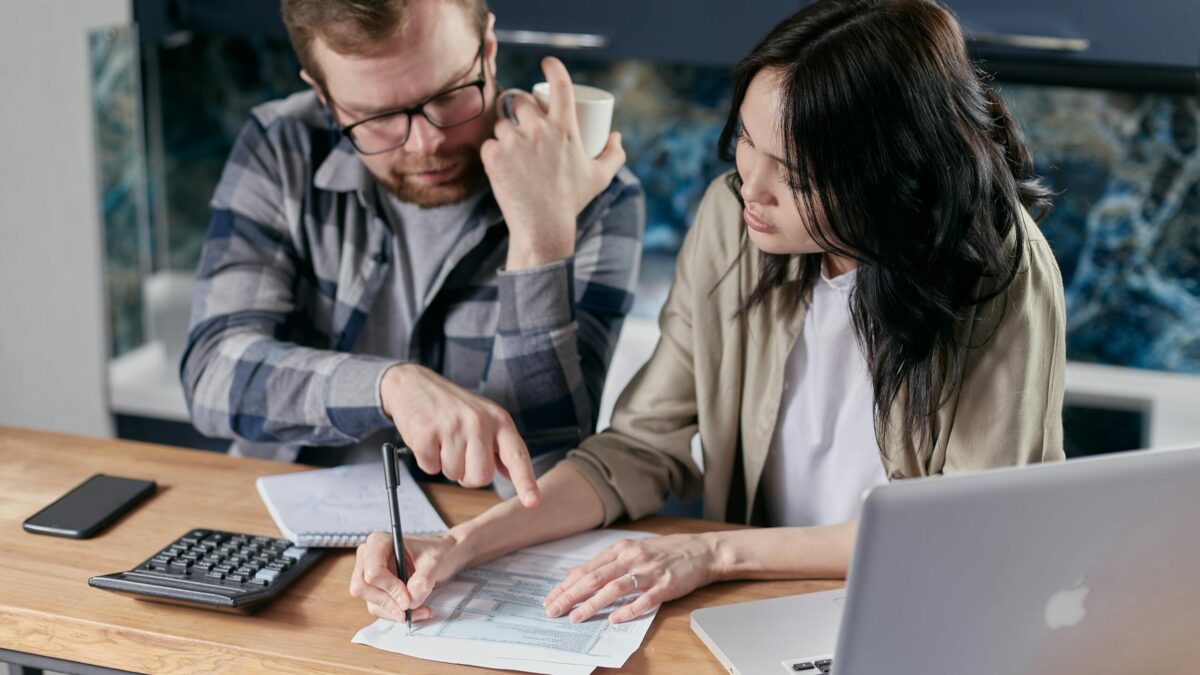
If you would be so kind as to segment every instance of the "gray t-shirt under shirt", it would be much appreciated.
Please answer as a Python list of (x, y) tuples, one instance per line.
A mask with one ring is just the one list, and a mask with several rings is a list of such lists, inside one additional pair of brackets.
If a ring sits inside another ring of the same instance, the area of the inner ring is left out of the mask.
[[(484, 191), (478, 191), (464, 201), (446, 206), (426, 209), (400, 200), (389, 194), (382, 196), (381, 213), (394, 234), (388, 276), (367, 316), (352, 352), (402, 360), (408, 360), (411, 335), (418, 318), (432, 299), (431, 292), (455, 244), (462, 236), (472, 213), (484, 195)], [(352, 446), (318, 449), (320, 463), (330, 465), (380, 461), (380, 444), (396, 439), (395, 429), (382, 429)]]
[(483, 196), (483, 192), (478, 192), (462, 202), (446, 206), (426, 209), (404, 202), (389, 194), (382, 198), (382, 215), (394, 233), (388, 277), (374, 305), (370, 310), (353, 348), (353, 352), (406, 360), (412, 331), (418, 318), (430, 300), (430, 291), (456, 242), (460, 239), (471, 214)]

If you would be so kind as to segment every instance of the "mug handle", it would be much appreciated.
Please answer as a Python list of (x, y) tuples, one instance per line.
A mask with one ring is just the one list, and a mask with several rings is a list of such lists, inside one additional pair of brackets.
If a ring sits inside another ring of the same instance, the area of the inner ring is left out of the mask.
[(501, 93), (498, 98), (498, 102), (501, 114), (507, 119), (515, 125), (519, 127), (519, 121), (513, 109), (512, 99), (514, 95), (521, 91), (520, 89), (508, 89)]

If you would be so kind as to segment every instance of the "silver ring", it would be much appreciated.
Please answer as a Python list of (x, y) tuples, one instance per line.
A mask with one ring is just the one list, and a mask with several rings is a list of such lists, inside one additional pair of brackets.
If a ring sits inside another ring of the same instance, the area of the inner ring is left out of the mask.
[(639, 589), (639, 583), (636, 575), (632, 570), (626, 573), (631, 578), (633, 585), (633, 590), (635, 591)]

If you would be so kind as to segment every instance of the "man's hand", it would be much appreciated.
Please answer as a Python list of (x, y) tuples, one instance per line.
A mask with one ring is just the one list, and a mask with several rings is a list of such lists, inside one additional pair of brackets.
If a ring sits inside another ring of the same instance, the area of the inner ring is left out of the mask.
[(391, 533), (375, 532), (357, 549), (355, 566), (349, 586), (351, 595), (365, 601), (369, 612), (374, 616), (399, 622), (404, 620), (404, 610), (411, 609), (413, 620), (426, 620), (433, 617), (432, 609), (424, 605), (430, 594), (439, 583), (455, 575), (469, 564), (471, 555), (451, 534), (434, 537), (404, 537), (406, 569), (410, 571), (409, 581), (405, 585), (397, 576)]
[(537, 505), (539, 493), (528, 450), (508, 413), (494, 402), (475, 394), (416, 364), (400, 364), (385, 372), (381, 385), (381, 395), (384, 412), (391, 418), (405, 443), (413, 453), (420, 468), (430, 474), (440, 473), (466, 487), (481, 487), (490, 483), (497, 468), (511, 480), (523, 505), (530, 507)]
[(548, 56), (541, 64), (550, 88), (549, 111), (543, 111), (534, 98), (526, 92), (506, 92), (502, 96), (511, 96), (512, 111), (517, 120), (515, 124), (501, 113), (495, 127), (495, 137), (482, 144), (481, 156), (494, 193), (510, 231), (507, 269), (519, 269), (539, 266), (569, 257), (574, 251), (577, 216), (611, 181), (626, 159), (618, 133), (612, 133), (603, 152), (595, 160), (586, 155), (580, 138), (571, 79), (560, 60)]

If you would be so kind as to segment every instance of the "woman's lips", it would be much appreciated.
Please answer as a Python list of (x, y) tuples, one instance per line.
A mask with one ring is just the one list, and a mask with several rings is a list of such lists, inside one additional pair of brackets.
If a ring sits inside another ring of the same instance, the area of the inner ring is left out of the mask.
[(776, 227), (753, 215), (748, 209), (744, 209), (743, 214), (743, 218), (748, 227), (756, 231), (767, 234), (773, 233), (777, 231)]

